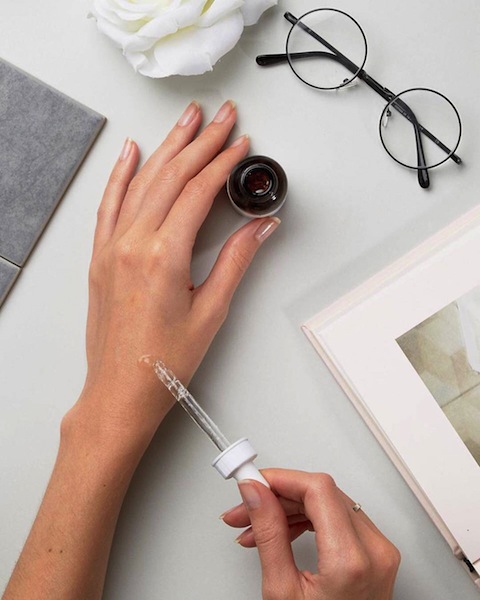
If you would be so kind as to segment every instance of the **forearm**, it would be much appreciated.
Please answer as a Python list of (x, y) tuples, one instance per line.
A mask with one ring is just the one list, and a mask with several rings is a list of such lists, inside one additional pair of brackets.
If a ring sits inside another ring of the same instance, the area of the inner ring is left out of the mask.
[(96, 427), (89, 428), (78, 416), (78, 411), (74, 416), (68, 415), (62, 423), (61, 441), (55, 466), (39, 511), (31, 531), (4, 595), (3, 600), (27, 600), (33, 598), (40, 600), (91, 600), (101, 598), (110, 550), (115, 527), (122, 503), (133, 473), (149, 440), (136, 440), (134, 445), (128, 440), (122, 443), (114, 436), (100, 436), (95, 433)]

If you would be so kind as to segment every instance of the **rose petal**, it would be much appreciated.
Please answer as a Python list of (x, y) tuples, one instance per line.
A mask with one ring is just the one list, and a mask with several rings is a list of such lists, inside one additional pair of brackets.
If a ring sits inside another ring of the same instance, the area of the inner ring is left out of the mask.
[[(148, 64), (147, 54), (145, 51), (139, 52), (132, 52), (126, 51), (124, 55), (132, 66), (136, 72), (140, 70), (139, 69)], [(153, 51), (150, 52), (153, 54)]]
[(177, 21), (179, 29), (190, 26), (195, 24), (200, 17), (204, 9), (207, 0), (189, 0), (191, 1), (182, 3), (179, 7), (174, 10), (170, 10), (169, 12), (174, 15)]
[(105, 20), (99, 19), (97, 22), (97, 26), (100, 32), (104, 33), (106, 35), (119, 47), (123, 49), (128, 43), (131, 38), (135, 37), (135, 34), (123, 30), (117, 27), (111, 23)]
[(198, 26), (204, 27), (208, 27), (220, 19), (221, 19), (244, 5), (244, 0), (224, 0), (221, 2), (213, 2), (197, 21)]
[(178, 26), (174, 19), (165, 17), (161, 19), (156, 19), (146, 25), (135, 35), (130, 37), (123, 47), (125, 51), (134, 52), (145, 51), (151, 49), (157, 42), (161, 38), (171, 35), (176, 34), (178, 30)]
[(114, 9), (117, 7), (109, 0), (95, 0), (94, 4), (91, 11), (91, 15), (95, 17), (97, 21), (104, 20), (112, 24), (125, 31), (136, 32), (142, 27), (145, 21), (145, 15), (131, 13), (132, 17), (134, 16), (134, 19), (123, 19)]
[[(175, 74), (186, 75), (194, 75), (201, 74), (212, 69), (213, 65), (225, 54), (235, 46), (239, 39), (243, 30), (243, 19), (240, 11), (235, 11), (207, 29), (194, 27), (180, 31), (175, 35), (159, 41), (155, 46), (153, 57), (149, 57), (149, 61), (138, 68), (139, 72), (150, 77), (158, 78)], [(130, 56), (126, 53), (125, 55), (130, 62)], [(194, 53), (191, 48), (195, 48)]]
[[(154, 0), (143, 2), (132, 2), (129, 0), (108, 0), (113, 4), (119, 7), (118, 8), (123, 10), (127, 12), (135, 13), (136, 12), (155, 15), (159, 8), (164, 9), (164, 2), (159, 2), (158, 0)], [(173, 0), (168, 3), (172, 7), (181, 3), (181, 0)]]
[(90, 14), (95, 17), (97, 21), (100, 19), (105, 20), (116, 25), (122, 29), (124, 22), (109, 7), (105, 6), (105, 3), (98, 0), (95, 1), (91, 9)]

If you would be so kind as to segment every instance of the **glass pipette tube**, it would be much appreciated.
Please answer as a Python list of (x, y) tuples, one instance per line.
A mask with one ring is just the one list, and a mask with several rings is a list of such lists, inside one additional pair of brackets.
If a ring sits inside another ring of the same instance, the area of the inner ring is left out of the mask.
[(192, 395), (175, 376), (172, 371), (168, 369), (162, 361), (157, 359), (153, 364), (153, 368), (157, 376), (160, 380), (168, 389), (176, 400), (183, 408), (202, 431), (204, 431), (221, 452), (232, 446), (217, 426), (196, 401)]

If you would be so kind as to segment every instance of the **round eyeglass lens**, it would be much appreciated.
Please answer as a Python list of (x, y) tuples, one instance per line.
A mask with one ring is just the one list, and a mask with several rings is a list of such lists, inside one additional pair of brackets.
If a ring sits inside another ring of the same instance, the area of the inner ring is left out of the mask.
[(335, 9), (316, 9), (305, 14), (293, 25), (288, 35), (286, 45), (286, 52), (289, 64), (296, 75), (305, 83), (313, 87), (324, 90), (332, 90), (346, 86), (355, 78), (362, 69), (365, 63), (367, 55), (367, 44), (365, 36), (358, 23), (346, 13)]
[(404, 91), (391, 100), (386, 106), (381, 114), (379, 126), (380, 138), (385, 149), (394, 160), (406, 167), (415, 169), (436, 167), (444, 162), (455, 153), (461, 139), (461, 121), (457, 110), (450, 100), (438, 92), (424, 88), (417, 88)]

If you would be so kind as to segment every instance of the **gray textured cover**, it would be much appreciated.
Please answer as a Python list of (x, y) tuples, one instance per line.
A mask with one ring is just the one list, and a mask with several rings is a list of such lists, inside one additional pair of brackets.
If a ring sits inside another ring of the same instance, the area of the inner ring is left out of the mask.
[[(14, 265), (23, 266), (29, 254), (103, 125), (105, 118), (8, 63), (0, 59), (0, 256)], [(0, 285), (0, 304), (2, 300), (2, 289)], [(1, 285), (5, 285), (2, 271)]]
[(0, 306), (8, 293), (20, 271), (19, 267), (18, 267), (7, 261), (1, 258), (0, 259)]

